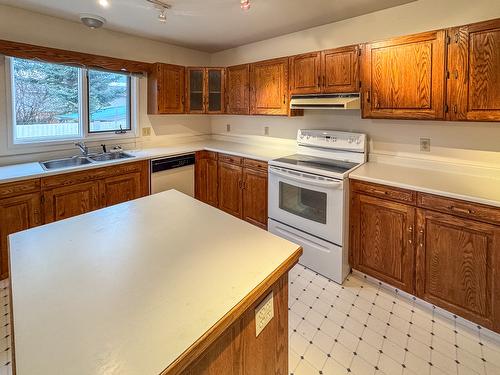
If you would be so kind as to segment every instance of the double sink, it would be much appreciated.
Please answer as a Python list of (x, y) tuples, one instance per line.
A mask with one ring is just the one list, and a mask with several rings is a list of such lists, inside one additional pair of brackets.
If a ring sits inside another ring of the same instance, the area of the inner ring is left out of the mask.
[(126, 159), (136, 157), (122, 151), (117, 152), (107, 152), (95, 154), (91, 154), (87, 156), (76, 156), (60, 159), (45, 161), (40, 163), (43, 169), (47, 170), (47, 171), (60, 169), (91, 164), (96, 163), (110, 161), (115, 160)]

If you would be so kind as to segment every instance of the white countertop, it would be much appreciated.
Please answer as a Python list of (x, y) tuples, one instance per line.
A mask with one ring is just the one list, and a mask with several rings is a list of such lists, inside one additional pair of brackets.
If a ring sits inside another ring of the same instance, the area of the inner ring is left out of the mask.
[(235, 142), (211, 140), (181, 144), (177, 146), (172, 146), (142, 149), (143, 150), (126, 150), (124, 151), (135, 156), (134, 158), (95, 163), (86, 165), (55, 170), (49, 171), (44, 170), (38, 162), (18, 164), (0, 167), (0, 183), (4, 183), (65, 173), (108, 166), (112, 164), (118, 164), (151, 159), (162, 157), (194, 152), (201, 150), (206, 150), (230, 154), (243, 157), (266, 161), (292, 154), (294, 151), (288, 147), (272, 147), (258, 146)]
[(470, 175), (464, 168), (464, 173), (452, 173), (412, 167), (374, 162), (368, 162), (358, 168), (348, 176), (353, 179), (376, 183), (444, 196), (493, 206), (500, 207), (500, 179)]
[(298, 246), (174, 190), (165, 192), (18, 233), (10, 237), (13, 310), (17, 375), (139, 375), (157, 375), (171, 363), (283, 263), (298, 250)]

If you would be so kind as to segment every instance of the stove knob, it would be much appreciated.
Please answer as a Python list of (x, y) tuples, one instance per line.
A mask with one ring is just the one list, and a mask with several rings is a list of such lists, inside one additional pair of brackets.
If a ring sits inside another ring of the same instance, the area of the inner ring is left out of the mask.
[(361, 143), (361, 139), (359, 137), (356, 141), (357, 144), (360, 144)]
[(350, 145), (353, 141), (353, 139), (351, 138), (350, 139), (349, 137), (348, 142)]
[(306, 138), (308, 141), (310, 138), (309, 134)]

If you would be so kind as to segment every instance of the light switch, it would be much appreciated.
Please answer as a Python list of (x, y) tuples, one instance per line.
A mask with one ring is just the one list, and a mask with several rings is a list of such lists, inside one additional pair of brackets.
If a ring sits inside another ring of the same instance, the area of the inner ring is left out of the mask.
[(272, 319), (274, 316), (274, 312), (273, 291), (259, 304), (255, 310), (256, 333), (256, 337), (259, 335)]

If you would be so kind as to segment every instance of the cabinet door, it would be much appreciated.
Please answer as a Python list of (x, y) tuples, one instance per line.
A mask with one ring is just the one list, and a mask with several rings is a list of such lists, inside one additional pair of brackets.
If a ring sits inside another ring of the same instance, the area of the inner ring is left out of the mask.
[(358, 66), (359, 54), (358, 56), (359, 50), (357, 46), (351, 46), (323, 51), (321, 54), (321, 63), (322, 89), (323, 93), (350, 93), (359, 92), (359, 70)]
[(205, 113), (205, 72), (204, 68), (187, 68), (187, 76), (186, 80), (187, 94), (186, 113)]
[(363, 113), (364, 118), (428, 119), (444, 119), (445, 47), (445, 31), (437, 31), (396, 38), (366, 45), (365, 51), (362, 55)]
[(251, 64), (251, 86), (250, 109), (250, 114), (263, 115), (288, 115), (288, 58), (280, 58)]
[(206, 86), (205, 90), (206, 94), (206, 103), (205, 107), (208, 114), (219, 114), (224, 113), (224, 95), (225, 97), (224, 88), (224, 68), (206, 68), (206, 79), (205, 84)]
[(244, 168), (243, 173), (243, 219), (251, 223), (264, 229), (267, 229), (268, 211), (268, 179), (267, 172), (259, 171), (247, 168)]
[(217, 154), (213, 152), (204, 151), (196, 152), (195, 173), (195, 198), (201, 201), (216, 207), (218, 206), (218, 173)]
[(500, 20), (492, 20), (448, 30), (450, 43), (448, 47), (448, 104), (449, 108), (448, 120), (494, 121), (500, 121)]
[(169, 114), (184, 113), (185, 77), (185, 68), (181, 66), (157, 63), (154, 66), (148, 77), (148, 114)]
[(0, 278), (3, 279), (7, 277), (9, 272), (7, 235), (30, 228), (41, 224), (40, 203), (41, 198), (39, 193), (33, 193), (0, 200)]
[(99, 182), (99, 189), (101, 196), (101, 206), (106, 207), (139, 198), (143, 196), (141, 180), (141, 172), (137, 172), (106, 178), (100, 181)]
[(414, 289), (414, 259), (413, 232), (415, 217), (415, 207), (406, 205), (360, 194), (355, 194), (353, 198), (353, 204), (351, 215), (352, 244), (354, 268), (392, 285), (402, 290), (412, 293)]
[(290, 90), (291, 94), (313, 94), (321, 92), (321, 52), (313, 52), (290, 57)]
[(100, 208), (99, 195), (99, 185), (97, 181), (92, 182), (80, 183), (72, 185), (57, 187), (43, 192), (44, 218), (46, 223), (57, 221), (95, 210)]
[(250, 110), (250, 81), (250, 65), (246, 64), (242, 65), (229, 67), (226, 70), (226, 113), (231, 114), (235, 114), (248, 115)]
[(219, 208), (224, 211), (239, 218), (242, 218), (242, 175), (243, 171), (241, 166), (218, 162), (218, 175), (219, 197)]
[(419, 236), (418, 240), (416, 266), (416, 287), (417, 295), (432, 303), (480, 324), (498, 331), (500, 327), (500, 277), (497, 272), (500, 268), (500, 227), (427, 210), (419, 209), (417, 227)]

